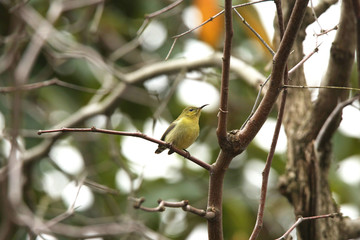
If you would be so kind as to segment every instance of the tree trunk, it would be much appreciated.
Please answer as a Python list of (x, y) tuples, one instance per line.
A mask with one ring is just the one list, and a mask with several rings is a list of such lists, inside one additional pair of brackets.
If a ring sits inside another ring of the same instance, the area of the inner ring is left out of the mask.
[[(313, 103), (311, 102), (310, 93), (307, 89), (288, 89), (289, 94), (283, 122), (288, 140), (288, 146), (286, 172), (280, 179), (279, 185), (281, 193), (285, 196), (293, 206), (295, 215), (305, 217), (339, 212), (339, 208), (333, 199), (328, 180), (328, 174), (331, 162), (332, 150), (331, 137), (339, 125), (340, 117), (339, 115), (326, 131), (324, 144), (317, 146), (317, 137), (326, 120), (339, 102), (345, 100), (348, 95), (348, 91), (336, 91), (329, 89), (324, 89), (319, 92), (318, 99)], [(343, 1), (339, 28), (331, 49), (331, 55), (327, 72), (323, 80), (322, 85), (348, 86), (351, 71), (354, 59), (355, 43), (355, 19), (350, 1)], [(336, 217), (303, 222), (297, 227), (298, 240), (317, 240), (346, 239), (344, 218)], [(298, 36), (294, 48), (294, 52), (288, 62), (289, 69), (303, 58), (302, 44), (305, 34), (306, 23), (310, 23), (312, 17), (309, 10)], [(290, 78), (289, 84), (305, 86), (306, 84), (302, 66)], [(283, 1), (285, 21), (291, 10), (292, 1)]]

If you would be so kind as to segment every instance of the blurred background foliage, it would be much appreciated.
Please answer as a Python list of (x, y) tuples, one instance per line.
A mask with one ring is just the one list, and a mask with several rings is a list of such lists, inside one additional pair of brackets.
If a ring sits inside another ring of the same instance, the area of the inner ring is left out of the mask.
[[(95, 222), (119, 221), (129, 218), (140, 220), (148, 227), (171, 239), (198, 239), (196, 233), (203, 233), (207, 222), (202, 218), (178, 209), (169, 209), (161, 213), (149, 213), (133, 209), (128, 197), (145, 197), (145, 206), (155, 207), (159, 198), (169, 201), (189, 200), (192, 206), (205, 210), (207, 202), (208, 172), (174, 154), (169, 158), (166, 153), (158, 156), (152, 153), (156, 148), (154, 144), (139, 140), (133, 141), (126, 137), (87, 133), (64, 134), (55, 144), (47, 157), (34, 161), (31, 167), (31, 181), (28, 187), (27, 204), (43, 218), (50, 219), (65, 211), (72, 202), (67, 195), (74, 196), (74, 186), (71, 192), (69, 185), (85, 174), (88, 180), (119, 191), (114, 195), (101, 188), (87, 187), (88, 193), (81, 192), (85, 199), (78, 199), (80, 207), (73, 216), (65, 220), (66, 223), (80, 226)], [(146, 15), (171, 4), (170, 0), (145, 1), (141, 0), (111, 1), (65, 11), (53, 26), (65, 36), (96, 50), (108, 64), (114, 64), (122, 73), (129, 73), (151, 63), (164, 61), (173, 43), (172, 36), (179, 34), (199, 24), (189, 17), (201, 13), (203, 21), (221, 11), (223, 2), (214, 0), (187, 0), (172, 10), (153, 19), (141, 35), (137, 35)], [(132, 85), (120, 101), (116, 110), (87, 120), (77, 127), (99, 127), (127, 131), (140, 131), (160, 139), (168, 123), (175, 119), (191, 98), (185, 93), (194, 90), (191, 84), (182, 88), (185, 94), (177, 90), (171, 95), (175, 79), (180, 75), (176, 73), (161, 79), (150, 79), (143, 84)], [(242, 155), (237, 157), (231, 165), (225, 180), (224, 201), (224, 225), (225, 239), (248, 239), (254, 225), (259, 199), (261, 174), (269, 146), (261, 146), (255, 141)], [(23, 96), (22, 145), (27, 150), (43, 141), (44, 136), (38, 137), (35, 132), (39, 129), (48, 129), (70, 116), (80, 108), (89, 103), (95, 94), (59, 86), (49, 86), (25, 92)], [(58, 56), (49, 45), (45, 45), (35, 62), (27, 83), (35, 83), (57, 78), (65, 82), (95, 90), (104, 85), (104, 79), (100, 79), (92, 65), (84, 59)], [(294, 220), (290, 205), (277, 191), (276, 180), (283, 172), (287, 153), (279, 150), (273, 162), (264, 226), (260, 239), (273, 239), (280, 236)], [(334, 138), (334, 166), (330, 178), (335, 197), (342, 204), (348, 204), (359, 213), (359, 206), (352, 205), (359, 199), (359, 182), (346, 183), (337, 172), (337, 166), (346, 158), (360, 154), (360, 138), (346, 136), (339, 131)], [(22, 38), (12, 43), (10, 37), (20, 20), (9, 12), (8, 6), (0, 5), (1, 61), (5, 60), (13, 47), (18, 48), (13, 65), (0, 72), (0, 87), (13, 86), (12, 71), (28, 45), (33, 32), (28, 26), (22, 25)], [(267, 67), (272, 57), (241, 22), (239, 18), (235, 17), (233, 55), (247, 62), (266, 76), (271, 72)], [(256, 90), (233, 75), (230, 82), (229, 106), (229, 129), (239, 128), (250, 112), (257, 94)], [(170, 58), (181, 58), (194, 41), (207, 49), (222, 51), (223, 31), (223, 15), (194, 33), (188, 34), (177, 41)], [(192, 154), (209, 163), (214, 162), (219, 151), (215, 131), (217, 123), (217, 107), (214, 103), (208, 110), (204, 109), (200, 122), (201, 134), (196, 144), (189, 150)], [(0, 121), (5, 134), (1, 140), (0, 164), (5, 167), (9, 148), (6, 133), (11, 127), (11, 110), (10, 105), (12, 94), (0, 94)], [(219, 90), (221, 70), (217, 67), (197, 70), (196, 77), (185, 75), (180, 81), (195, 80)], [(269, 38), (255, 8), (248, 6), (239, 10), (248, 23), (270, 44)], [(51, 1), (32, 0), (27, 3), (45, 17)], [(168, 97), (169, 101), (164, 111), (154, 119), (154, 114), (162, 101)], [(199, 86), (197, 98), (205, 97), (194, 104), (207, 103), (206, 93)], [(18, 229), (13, 239), (26, 239), (26, 229)], [(149, 167), (154, 174), (150, 177), (143, 172)], [(159, 162), (160, 157), (171, 163), (166, 166)], [(142, 239), (138, 236), (129, 236), (120, 239)], [(217, 103), (218, 95), (209, 95)], [(118, 237), (106, 237), (105, 239), (119, 239)], [(244, 1), (232, 1), (237, 5)], [(67, 239), (57, 235), (57, 239)], [(161, 127), (155, 131), (159, 122)], [(272, 117), (276, 117), (275, 109)]]

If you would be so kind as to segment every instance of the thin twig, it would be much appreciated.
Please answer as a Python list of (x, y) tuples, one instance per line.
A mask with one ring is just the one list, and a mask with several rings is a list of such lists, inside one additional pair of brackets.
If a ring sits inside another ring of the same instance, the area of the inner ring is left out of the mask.
[(188, 151), (181, 150), (175, 147), (170, 144), (165, 142), (148, 136), (142, 133), (138, 132), (127, 132), (111, 130), (103, 129), (99, 129), (95, 127), (91, 127), (93, 128), (66, 128), (47, 130), (40, 130), (38, 131), (38, 135), (49, 133), (70, 132), (95, 132), (107, 134), (117, 135), (128, 136), (137, 137), (153, 142), (157, 144), (163, 145), (170, 149), (172, 151), (177, 153), (187, 159), (188, 159), (198, 165), (209, 171), (211, 169), (211, 165), (196, 158), (190, 155)]
[(208, 209), (207, 211), (193, 207), (190, 205), (188, 200), (183, 200), (179, 202), (172, 202), (166, 201), (159, 199), (158, 202), (158, 206), (153, 208), (146, 207), (142, 206), (142, 204), (145, 200), (145, 198), (137, 198), (129, 197), (128, 199), (134, 202), (133, 207), (137, 209), (140, 209), (147, 212), (162, 212), (166, 210), (166, 207), (171, 208), (180, 208), (184, 211), (192, 213), (210, 220), (211, 219), (215, 216), (215, 213), (210, 210), (212, 209)]
[(327, 132), (328, 129), (341, 111), (342, 111), (343, 108), (351, 104), (355, 101), (359, 99), (360, 101), (360, 95), (357, 95), (353, 97), (346, 100), (346, 101), (339, 103), (331, 113), (320, 130), (319, 133), (316, 138), (315, 143), (315, 147), (318, 151), (321, 148), (325, 141), (328, 141)]
[[(197, 26), (182, 33), (177, 35), (173, 36), (174, 41), (167, 55), (166, 59), (168, 59), (175, 45), (177, 39), (194, 31), (198, 29), (203, 26), (209, 22), (210, 22), (216, 18), (221, 15), (225, 12), (225, 10), (221, 10), (220, 12), (214, 15), (208, 19)], [(257, 1), (240, 4), (233, 6), (232, 5), (232, 9), (236, 9), (237, 8), (255, 4), (268, 1), (274, 1), (272, 0), (259, 0)]]
[(318, 49), (321, 44), (318, 44), (312, 52), (306, 56), (291, 69), (290, 69), (288, 73), (289, 75), (291, 74), (298, 68), (302, 65), (312, 56), (320, 50)]
[(318, 37), (324, 35), (332, 31), (337, 30), (338, 30), (338, 25), (334, 26), (333, 28), (326, 30), (320, 30), (322, 31), (318, 34), (314, 34)]
[(80, 8), (86, 7), (92, 5), (103, 3), (104, 3), (104, 0), (79, 0), (75, 1), (71, 0), (65, 0), (67, 1), (63, 1), (63, 11), (68, 11)]
[(55, 78), (41, 82), (34, 83), (18, 86), (20, 87), (0, 87), (0, 93), (8, 93), (13, 92), (19, 90), (23, 91), (27, 91), (36, 89), (53, 85), (63, 86), (64, 87), (72, 89), (89, 93), (101, 94), (105, 94), (111, 91), (112, 90), (106, 90), (100, 91), (97, 89), (93, 89), (80, 86), (62, 81), (56, 78)]
[[(286, 88), (283, 92), (279, 109), (278, 116), (275, 128), (271, 145), (267, 158), (264, 169), (262, 173), (262, 182), (260, 198), (256, 222), (252, 233), (249, 239), (251, 240), (255, 240), (258, 236), (262, 228), (263, 224), (264, 213), (265, 207), (269, 176), (272, 162), (275, 152), (282, 123), (282, 120), (284, 115), (287, 96), (287, 91)], [(278, 18), (280, 34), (280, 40), (282, 40), (284, 35), (284, 23), (281, 5), (281, 0), (275, 0)], [(283, 83), (287, 85), (288, 79), (287, 65), (285, 65), (285, 70), (283, 74)]]
[(106, 186), (95, 182), (88, 179), (87, 178), (84, 182), (84, 186), (85, 185), (91, 188), (96, 191), (108, 194), (119, 195), (120, 193), (120, 191), (115, 189), (110, 188)]
[(275, 0), (257, 0), (259, 1), (254, 1), (245, 3), (239, 4), (232, 6), (233, 9), (246, 6), (257, 4), (262, 2), (273, 1)]
[(137, 36), (141, 35), (141, 34), (144, 30), (152, 18), (156, 17), (174, 8), (183, 2), (183, 0), (178, 0), (165, 7), (152, 13), (145, 15), (145, 19), (142, 24), (137, 33)]
[(104, 1), (102, 1), (96, 6), (96, 10), (95, 11), (93, 20), (92, 20), (89, 28), (91, 33), (96, 33), (98, 29), (100, 23), (104, 10)]
[(75, 205), (79, 195), (81, 188), (83, 185), (86, 178), (86, 175), (85, 175), (79, 180), (78, 184), (78, 188), (73, 202), (69, 207), (66, 212), (63, 213), (55, 217), (47, 222), (45, 226), (50, 227), (68, 218), (73, 215), (76, 209)]
[(153, 124), (154, 122), (153, 126), (155, 127), (156, 120), (157, 120), (166, 107), (167, 107), (170, 100), (173, 96), (178, 88), (179, 83), (184, 80), (187, 70), (186, 68), (185, 68), (180, 71), (180, 72), (176, 77), (172, 84), (169, 88), (168, 92), (164, 98), (161, 101), (159, 105), (153, 115), (153, 120), (154, 118)]
[(340, 215), (340, 213), (330, 213), (332, 214), (321, 215), (317, 216), (305, 217), (300, 216), (297, 220), (289, 229), (285, 234), (280, 237), (274, 240), (285, 240), (286, 237), (298, 226), (301, 222), (309, 220), (313, 220), (325, 218), (332, 218)]
[(318, 17), (317, 16), (313, 5), (313, 1), (311, 0), (310, 1), (311, 8), (313, 15), (313, 16), (315, 20), (319, 26), (322, 32), (322, 28), (319, 21), (318, 22)]
[(260, 96), (263, 89), (269, 80), (271, 76), (270, 74), (265, 81), (263, 82), (265, 83), (260, 84), (260, 88), (257, 95), (255, 102), (251, 111), (249, 115), (243, 124), (240, 129), (243, 129), (251, 118), (255, 112), (257, 107), (260, 100)]
[(275, 54), (274, 50), (270, 47), (260, 35), (256, 32), (254, 28), (252, 28), (242, 16), (237, 10), (235, 7), (234, 10), (236, 13), (240, 18), (243, 23), (251, 30), (262, 43), (268, 50), (273, 57)]
[(165, 58), (165, 60), (168, 60), (173, 50), (175, 45), (178, 38), (175, 38), (173, 42), (167, 55)]
[(311, 88), (320, 89), (328, 89), (343, 90), (347, 90), (360, 91), (360, 88), (345, 87), (337, 86), (306, 86), (290, 85), (283, 85), (284, 88), (298, 88), (307, 89)]

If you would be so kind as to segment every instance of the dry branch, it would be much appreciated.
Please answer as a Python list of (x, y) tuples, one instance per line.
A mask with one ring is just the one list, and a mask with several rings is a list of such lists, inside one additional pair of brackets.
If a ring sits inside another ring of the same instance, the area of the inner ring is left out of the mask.
[(137, 198), (129, 197), (129, 201), (130, 200), (134, 202), (133, 207), (137, 209), (140, 209), (147, 212), (162, 212), (166, 210), (166, 207), (173, 208), (180, 208), (184, 211), (189, 212), (207, 219), (210, 220), (215, 217), (215, 213), (210, 210), (212, 209), (208, 209), (206, 212), (205, 210), (196, 208), (190, 205), (188, 200), (183, 200), (179, 202), (172, 202), (166, 201), (159, 199), (158, 202), (158, 206), (153, 208), (145, 207), (141, 205), (145, 202), (145, 198)]

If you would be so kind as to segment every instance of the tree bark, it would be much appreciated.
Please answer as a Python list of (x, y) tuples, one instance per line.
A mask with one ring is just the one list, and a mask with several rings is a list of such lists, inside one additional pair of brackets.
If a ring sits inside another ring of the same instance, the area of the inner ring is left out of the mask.
[[(288, 102), (284, 118), (284, 125), (288, 140), (288, 146), (286, 172), (280, 179), (279, 185), (281, 193), (285, 195), (294, 208), (295, 215), (310, 216), (339, 212), (339, 208), (333, 199), (328, 180), (328, 174), (331, 162), (332, 147), (331, 142), (331, 137), (340, 124), (340, 115), (326, 131), (325, 142), (322, 146), (316, 146), (316, 139), (326, 120), (339, 102), (345, 100), (348, 95), (348, 91), (327, 89), (321, 90), (315, 103), (311, 103), (309, 90), (301, 90), (289, 89)], [(350, 1), (342, 1), (341, 19), (337, 33), (331, 49), (331, 55), (327, 71), (321, 85), (342, 86), (348, 86), (353, 63), (356, 43), (355, 32), (355, 19)], [(336, 217), (303, 222), (297, 227), (298, 239), (305, 240), (315, 239), (320, 240), (332, 240), (346, 239), (344, 218)], [(293, 65), (301, 60), (303, 56), (302, 43), (304, 39), (306, 26), (304, 23), (296, 40), (295, 51), (289, 60), (289, 66)], [(303, 68), (299, 68), (290, 78), (290, 84), (306, 86)], [(291, 10), (291, 2), (283, 1), (288, 8), (284, 8), (285, 12)], [(303, 22), (311, 22), (306, 18)], [(308, 19), (312, 16), (308, 14)]]

